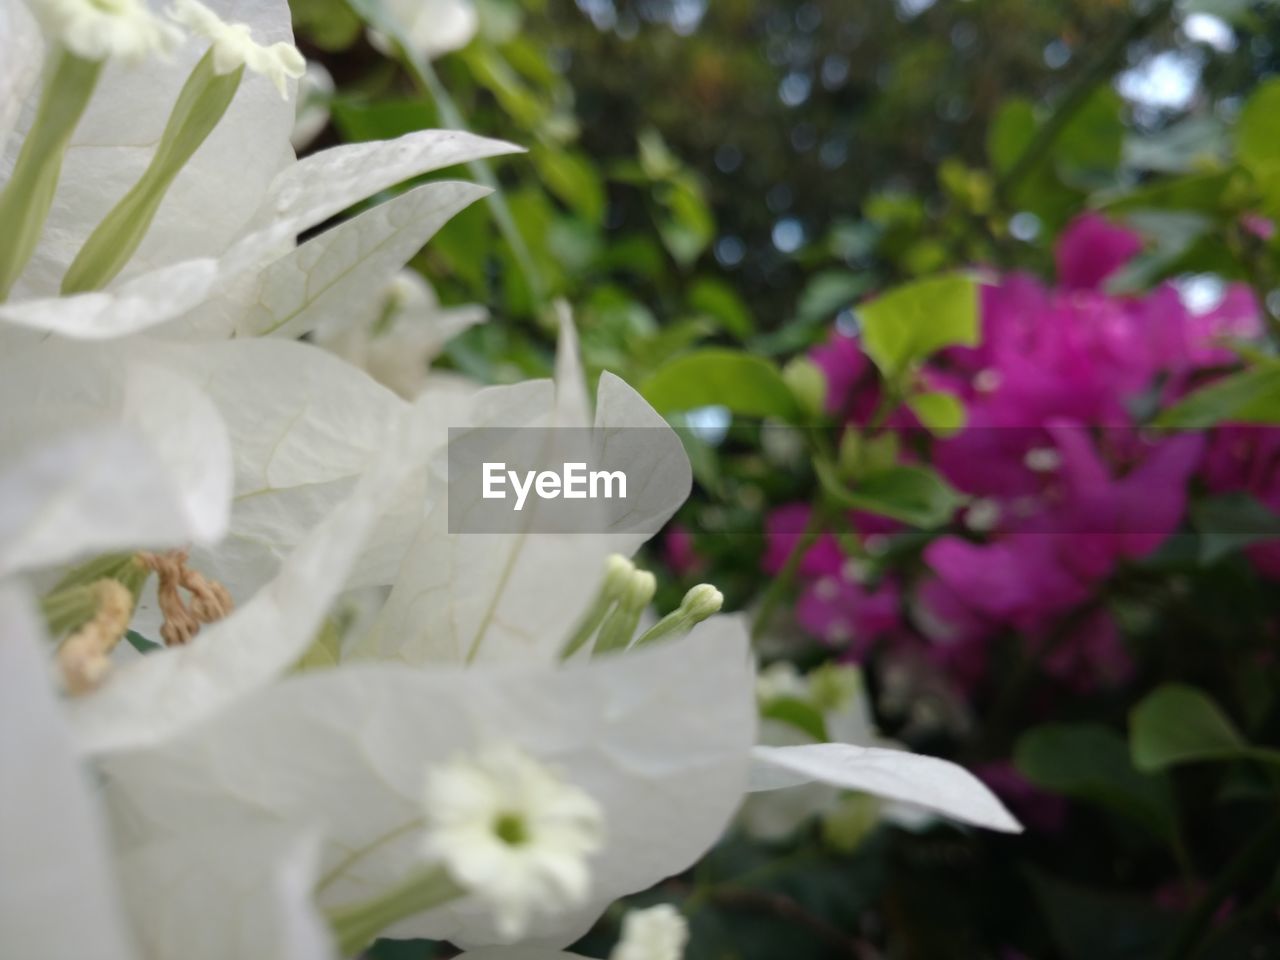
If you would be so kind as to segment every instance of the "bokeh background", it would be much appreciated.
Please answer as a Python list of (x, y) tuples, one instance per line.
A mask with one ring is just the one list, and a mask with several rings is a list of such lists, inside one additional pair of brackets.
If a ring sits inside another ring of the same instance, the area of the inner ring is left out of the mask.
[[(767, 738), (897, 742), (968, 764), (1028, 825), (1022, 837), (981, 836), (853, 795), (802, 793), (784, 809), (748, 805), (740, 824), (695, 870), (635, 899), (678, 903), (693, 923), (689, 958), (1280, 958), (1280, 558), (1279, 338), (1280, 322), (1280, 4), (1258, 0), (764, 0), (383, 0), (413, 28), (403, 48), (367, 29), (373, 0), (292, 0), (299, 42), (314, 65), (298, 149), (456, 126), (526, 145), (528, 154), (459, 172), (498, 191), (448, 224), (412, 264), (447, 308), (482, 306), (490, 318), (452, 339), (438, 367), (489, 383), (548, 374), (554, 350), (554, 301), (572, 305), (588, 368), (621, 374), (680, 427), (696, 471), (693, 498), (643, 560), (660, 578), (663, 610), (696, 582), (713, 581), (751, 622), (763, 665), (760, 704)], [(382, 960), (453, 956), (449, 945), (380, 943)], [(581, 949), (606, 953), (621, 914), (607, 915)], [(396, 291), (382, 292), (389, 305), (375, 339), (395, 325)], [(886, 348), (885, 330), (932, 330)]]

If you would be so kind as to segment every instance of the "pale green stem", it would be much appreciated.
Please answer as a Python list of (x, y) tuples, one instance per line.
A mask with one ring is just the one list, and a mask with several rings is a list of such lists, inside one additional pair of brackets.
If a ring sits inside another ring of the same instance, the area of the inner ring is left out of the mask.
[(443, 867), (433, 866), (419, 871), (385, 893), (368, 901), (346, 905), (326, 911), (326, 916), (338, 942), (341, 957), (351, 957), (370, 945), (380, 933), (398, 921), (463, 897), (466, 891), (453, 880)]
[(83, 59), (64, 50), (55, 54), (56, 61), (44, 88), (34, 121), (18, 155), (12, 175), (0, 195), (0, 294), (0, 303), (6, 299), (34, 252), (53, 202), (67, 146), (96, 86), (102, 63)]
[(220, 122), (238, 90), (244, 70), (242, 66), (227, 74), (216, 73), (212, 48), (196, 65), (178, 96), (156, 151), (143, 175), (107, 215), (90, 236), (70, 266), (62, 283), (62, 293), (66, 295), (101, 289), (117, 275), (136, 252), (152, 223), (162, 201), (179, 173)]

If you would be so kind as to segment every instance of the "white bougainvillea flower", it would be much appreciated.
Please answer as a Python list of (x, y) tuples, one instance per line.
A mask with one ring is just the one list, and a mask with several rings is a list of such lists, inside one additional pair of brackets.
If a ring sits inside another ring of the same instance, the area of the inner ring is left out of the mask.
[[(603, 511), (598, 534), (489, 534), (474, 537), (448, 531), (449, 504), (441, 497), (433, 498), (427, 516), (399, 569), (386, 604), (369, 634), (354, 645), (353, 653), (375, 659), (394, 659), (414, 665), (511, 660), (555, 661), (579, 618), (591, 603), (605, 575), (606, 558), (613, 554), (629, 555), (663, 526), (688, 495), (692, 472), (678, 436), (640, 395), (615, 375), (603, 373), (599, 381), (594, 415), (590, 413), (572, 324), (565, 315), (562, 320), (556, 379), (481, 390), (471, 398), (463, 415), (450, 421), (455, 428), (528, 427), (592, 428), (601, 439), (622, 433), (626, 459), (610, 460), (626, 471), (634, 496), (625, 522), (606, 531)], [(433, 466), (438, 490), (448, 472), (444, 453)], [(532, 503), (525, 509), (535, 515), (540, 506)], [(465, 511), (469, 505), (455, 502), (454, 510)]]
[[(604, 844), (590, 862), (590, 891), (582, 906), (554, 915), (532, 915), (527, 939), (557, 945), (573, 942), (613, 900), (688, 868), (717, 838), (741, 798), (755, 729), (746, 631), (732, 619), (703, 624), (687, 638), (626, 655), (578, 665), (418, 669), (394, 665), (353, 665), (298, 675), (239, 700), (237, 707), (156, 748), (107, 754), (100, 763), (120, 847), (126, 859), (136, 843), (196, 833), (207, 824), (274, 822), (313, 826), (322, 839), (319, 905), (329, 911), (378, 897), (424, 866), (426, 827), (422, 785), (426, 772), (499, 733), (566, 782), (585, 792), (604, 813)], [(487, 901), (466, 897), (393, 924), (386, 934), (481, 945), (507, 940)], [(160, 890), (150, 904), (159, 924), (169, 906)]]
[[(877, 819), (911, 829), (926, 826), (937, 814), (995, 829), (1015, 829), (1011, 818), (989, 800), (989, 791), (964, 769), (935, 758), (917, 758), (876, 730), (859, 668), (836, 663), (802, 677), (790, 663), (780, 662), (760, 672), (755, 688), (762, 712), (760, 747), (782, 751), (760, 755), (759, 790), (750, 795), (742, 808), (741, 823), (750, 834), (768, 841), (786, 837), (815, 816), (836, 814), (841, 808), (842, 790), (856, 790), (882, 798), (868, 825)], [(852, 750), (826, 750), (827, 767), (817, 768), (808, 781), (798, 780), (786, 790), (766, 790), (774, 775), (764, 769), (779, 759), (785, 764), (796, 755), (786, 750), (818, 743), (813, 733), (787, 720), (786, 704), (795, 704), (820, 718), (832, 743), (827, 748), (851, 746)], [(882, 762), (894, 770), (896, 764), (910, 772), (898, 795), (883, 791), (884, 778), (877, 778), (869, 769)], [(865, 775), (862, 786), (848, 786), (862, 771)], [(928, 761), (921, 769), (915, 759)]]
[[(481, 306), (442, 307), (429, 283), (416, 271), (402, 270), (387, 286), (381, 298), (368, 298), (363, 311), (345, 311), (330, 318), (316, 329), (313, 341), (367, 372), (378, 381), (406, 399), (417, 399), (426, 387), (428, 368), (450, 338), (487, 319), (487, 310)], [(381, 308), (375, 316), (362, 316), (371, 301)]]
[(275, 87), (283, 99), (288, 99), (288, 81), (300, 78), (305, 70), (305, 61), (295, 46), (287, 42), (277, 42), (267, 45), (257, 43), (253, 38), (250, 26), (244, 23), (228, 23), (212, 10), (197, 0), (174, 0), (169, 9), (170, 16), (195, 34), (210, 40), (215, 73), (228, 74), (242, 67), (266, 77)]
[(660, 904), (650, 908), (630, 911), (624, 917), (620, 941), (610, 953), (609, 960), (681, 960), (689, 935), (688, 923), (677, 909), (669, 904)]
[[(413, 53), (430, 61), (466, 46), (478, 32), (479, 17), (472, 0), (386, 0), (381, 5), (380, 12), (382, 19), (395, 25), (394, 33)], [(389, 54), (393, 52), (393, 45), (385, 32), (370, 30), (369, 37), (376, 49)]]
[[(0, 782), (20, 788), (8, 790), (0, 826), (0, 859), (11, 868), (0, 872), (0, 955), (7, 957), (91, 957), (95, 960), (165, 960), (178, 955), (223, 960), (323, 960), (334, 956), (329, 928), (310, 900), (316, 879), (316, 843), (276, 827), (251, 828), (241, 825), (233, 835), (209, 823), (185, 837), (165, 837), (141, 845), (116, 862), (98, 805), (94, 779), (82, 765), (48, 675), (44, 635), (31, 600), (11, 584), (0, 586)], [(162, 893), (169, 908), (162, 916), (152, 913), (148, 903)]]
[(510, 941), (521, 937), (535, 912), (553, 916), (581, 905), (588, 897), (590, 878), (588, 860), (603, 844), (604, 814), (595, 800), (511, 743), (484, 746), (474, 757), (463, 755), (429, 772), (425, 794), (427, 856), (442, 861), (451, 877), (471, 895), (490, 903), (499, 935)]
[[(441, 167), (515, 151), (511, 145), (452, 131), (420, 131), (392, 141), (344, 145), (295, 161), (289, 144), (295, 110), (261, 74), (247, 74), (217, 126), (175, 176), (135, 252), (106, 288), (58, 298), (62, 278), (93, 230), (143, 174), (164, 131), (176, 96), (209, 45), (190, 41), (167, 63), (153, 57), (132, 69), (106, 69), (67, 146), (52, 206), (35, 250), (7, 302), (0, 304), (0, 321), (79, 338), (115, 338), (164, 324), (165, 336), (300, 335), (324, 312), (362, 302), (368, 289), (382, 286), (447, 218), (487, 191), (467, 184), (427, 184), (293, 248), (296, 237), (371, 196)], [(14, 27), (0, 33), (0, 135), (14, 121), (0, 169), (10, 168), (27, 132), (33, 111), (12, 109), (39, 95), (26, 49), (38, 34), (20, 0), (0, 0), (0, 20)], [(211, 0), (206, 9), (229, 23), (248, 26), (256, 48), (273, 49), (292, 40), (288, 7), (284, 0), (248, 4)]]
[(76, 55), (87, 60), (120, 60), (135, 65), (153, 54), (169, 54), (179, 44), (182, 35), (173, 26), (151, 12), (144, 0), (30, 0), (28, 5), (40, 23), (50, 41), (65, 47)]

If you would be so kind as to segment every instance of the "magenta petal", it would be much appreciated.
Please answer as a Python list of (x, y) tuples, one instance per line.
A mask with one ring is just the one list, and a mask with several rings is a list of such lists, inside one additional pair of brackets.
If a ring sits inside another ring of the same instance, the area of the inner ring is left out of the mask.
[(1142, 237), (1132, 231), (1112, 224), (1099, 214), (1086, 213), (1073, 221), (1059, 237), (1055, 256), (1060, 287), (1071, 289), (1097, 289), (1109, 277), (1123, 267), (1143, 249)]

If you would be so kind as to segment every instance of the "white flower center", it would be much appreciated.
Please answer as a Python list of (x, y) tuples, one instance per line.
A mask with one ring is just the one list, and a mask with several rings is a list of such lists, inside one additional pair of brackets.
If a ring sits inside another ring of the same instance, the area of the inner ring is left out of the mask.
[(598, 804), (582, 790), (561, 780), (556, 774), (514, 745), (489, 746), (472, 757), (463, 757), (430, 772), (425, 790), (426, 848), (428, 855), (439, 859), (452, 878), (469, 893), (491, 904), (499, 934), (513, 941), (521, 936), (534, 912), (558, 913), (582, 904), (590, 888), (587, 858), (602, 846), (603, 814)]
[(300, 78), (305, 72), (305, 61), (300, 52), (292, 44), (280, 42), (265, 46), (253, 40), (250, 27), (242, 23), (229, 24), (197, 0), (177, 0), (168, 10), (171, 17), (195, 33), (210, 40), (212, 44), (215, 71), (220, 74), (228, 74), (242, 67), (269, 78), (284, 99), (288, 96), (287, 80)]

